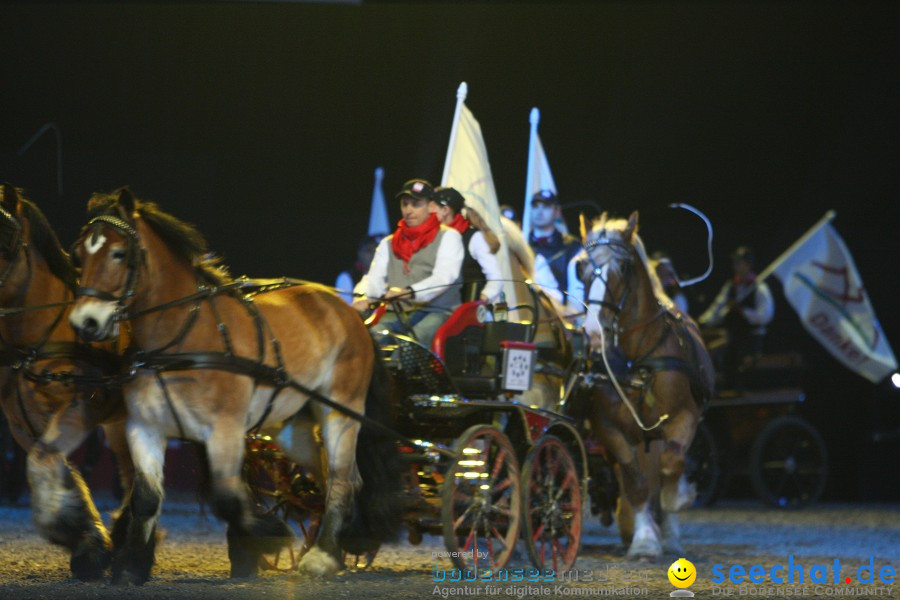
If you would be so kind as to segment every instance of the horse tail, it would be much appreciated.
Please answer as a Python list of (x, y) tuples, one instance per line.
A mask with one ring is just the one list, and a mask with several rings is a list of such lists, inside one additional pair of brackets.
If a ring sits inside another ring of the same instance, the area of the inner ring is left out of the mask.
[[(362, 479), (362, 486), (356, 494), (352, 513), (345, 521), (339, 536), (339, 544), (343, 550), (356, 555), (376, 551), (383, 542), (391, 541), (396, 538), (401, 524), (401, 516), (397, 508), (400, 504), (401, 485), (400, 480), (401, 470), (395, 439), (386, 432), (363, 423), (358, 436), (356, 454), (357, 465)], [(381, 359), (381, 351), (372, 339), (376, 358), (366, 399), (365, 412), (366, 416), (387, 427), (393, 428), (392, 400), (394, 387), (388, 372)]]

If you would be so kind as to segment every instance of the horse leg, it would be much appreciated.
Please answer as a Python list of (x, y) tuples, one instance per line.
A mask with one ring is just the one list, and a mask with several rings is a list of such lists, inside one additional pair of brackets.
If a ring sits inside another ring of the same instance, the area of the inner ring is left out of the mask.
[(662, 479), (660, 502), (663, 515), (662, 519), (664, 539), (664, 547), (667, 552), (682, 554), (683, 550), (681, 546), (677, 512), (693, 504), (696, 497), (696, 487), (688, 483), (684, 473), (685, 469), (686, 452), (689, 447), (697, 425), (697, 418), (692, 414), (686, 411), (679, 414), (665, 426), (665, 446), (660, 457), (660, 472)]
[(115, 534), (121, 541), (121, 548), (117, 548), (112, 567), (113, 583), (142, 585), (149, 579), (154, 560), (155, 548), (157, 541), (156, 529), (163, 501), (163, 468), (165, 453), (166, 439), (159, 431), (145, 423), (129, 420), (127, 427), (128, 444), (134, 463), (135, 472), (132, 486), (126, 492), (120, 516), (117, 520)]
[(634, 535), (634, 508), (628, 499), (628, 495), (624, 493), (625, 487), (621, 467), (617, 464), (615, 467), (615, 473), (620, 493), (617, 499), (615, 513), (615, 519), (622, 543), (626, 546), (630, 546)]
[(40, 533), (51, 542), (63, 546), (71, 552), (70, 567), (73, 576), (84, 581), (101, 578), (110, 561), (111, 540), (80, 473), (69, 464), (66, 457), (80, 445), (93, 430), (87, 425), (79, 402), (72, 402), (68, 407), (53, 416), (43, 436), (31, 448), (27, 456), (27, 477), (32, 490), (31, 499), (34, 521)]
[(230, 574), (231, 578), (252, 578), (258, 575), (260, 556), (265, 553), (273, 553), (290, 544), (292, 533), (286, 524), (274, 515), (260, 513), (251, 502), (241, 475), (245, 446), (243, 442), (244, 430), (242, 422), (238, 421), (217, 424), (206, 443), (207, 452), (211, 473), (213, 493), (213, 509), (216, 515), (228, 523), (227, 536), (229, 557), (231, 565)]
[(607, 450), (611, 452), (617, 464), (617, 475), (619, 479), (621, 492), (617, 508), (617, 519), (624, 544), (631, 542), (627, 554), (628, 559), (643, 558), (657, 559), (662, 553), (659, 530), (650, 510), (650, 489), (648, 480), (641, 468), (641, 460), (622, 432), (601, 415), (593, 414), (591, 418), (591, 427)]
[(336, 412), (327, 411), (323, 420), (322, 434), (328, 463), (328, 478), (325, 507), (315, 545), (302, 559), (299, 565), (301, 571), (312, 575), (324, 577), (330, 576), (338, 570), (341, 553), (338, 541), (338, 535), (352, 502), (354, 493), (362, 484), (356, 464), (356, 444), (360, 426), (359, 422)]
[(114, 456), (119, 479), (119, 485), (122, 491), (122, 496), (119, 508), (113, 514), (113, 522), (110, 534), (112, 539), (113, 553), (124, 544), (127, 533), (130, 512), (127, 508), (126, 503), (130, 499), (134, 478), (134, 464), (128, 446), (125, 425), (125, 418), (113, 422), (104, 424), (103, 427), (107, 442)]

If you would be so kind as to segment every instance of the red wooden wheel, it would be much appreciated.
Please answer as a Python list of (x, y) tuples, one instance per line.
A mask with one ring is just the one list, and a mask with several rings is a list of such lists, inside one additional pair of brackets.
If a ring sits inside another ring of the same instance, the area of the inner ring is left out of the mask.
[(541, 437), (525, 459), (522, 472), (523, 490), (524, 536), (529, 557), (536, 568), (553, 569), (558, 573), (571, 569), (575, 562), (579, 550), (582, 531), (582, 497), (577, 468), (569, 450), (562, 441), (553, 436)]
[(456, 442), (454, 449), (458, 455), (452, 462), (445, 475), (442, 491), (442, 514), (445, 545), (455, 565), (459, 568), (503, 568), (510, 559), (519, 535), (522, 520), (521, 501), (521, 486), (518, 461), (507, 437), (496, 428), (488, 425), (476, 425), (465, 431)]

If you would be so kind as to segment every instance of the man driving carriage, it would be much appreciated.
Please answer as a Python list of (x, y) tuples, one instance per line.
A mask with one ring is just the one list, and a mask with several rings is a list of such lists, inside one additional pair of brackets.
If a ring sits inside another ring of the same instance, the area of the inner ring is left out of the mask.
[(404, 334), (413, 334), (420, 343), (429, 348), (436, 331), (460, 302), (459, 286), (451, 285), (458, 282), (465, 253), (461, 235), (455, 229), (441, 224), (433, 210), (432, 196), (433, 188), (429, 182), (421, 179), (413, 179), (405, 183), (396, 197), (400, 201), (402, 217), (395, 232), (382, 240), (378, 245), (367, 276), (357, 290), (364, 295), (353, 302), (353, 306), (360, 312), (368, 310), (373, 301), (393, 300), (395, 310), (388, 311), (378, 324), (383, 327)]

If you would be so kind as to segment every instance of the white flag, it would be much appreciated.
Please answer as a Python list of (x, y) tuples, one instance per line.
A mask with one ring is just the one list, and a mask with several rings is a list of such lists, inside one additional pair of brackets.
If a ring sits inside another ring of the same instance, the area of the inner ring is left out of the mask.
[(876, 383), (897, 369), (897, 361), (877, 319), (851, 255), (843, 241), (831, 225), (826, 221), (797, 246), (772, 270), (782, 282), (785, 296), (797, 312), (807, 330), (839, 361), (862, 376)]
[[(525, 201), (522, 222), (522, 229), (526, 236), (530, 233), (531, 225), (531, 200), (534, 194), (543, 190), (550, 190), (556, 195), (557, 189), (543, 145), (537, 132), (537, 125), (539, 121), (539, 112), (537, 108), (533, 108), (530, 115), (531, 129), (529, 148), (529, 163), (527, 168)], [(556, 222), (556, 226), (562, 233), (567, 234), (568, 229), (563, 218), (559, 217)]]
[(509, 257), (504, 231), (500, 218), (500, 211), (486, 149), (479, 124), (464, 103), (467, 90), (466, 84), (462, 83), (457, 94), (458, 102), (441, 184), (446, 187), (453, 187), (464, 196), (466, 205), (478, 212), (501, 241), (501, 249), (496, 253), (503, 281), (503, 290), (509, 305), (518, 305), (512, 282), (512, 275)]
[(368, 232), (368, 236), (387, 236), (393, 229), (389, 221), (382, 184), (384, 172), (382, 167), (375, 168), (375, 178), (372, 196)]

